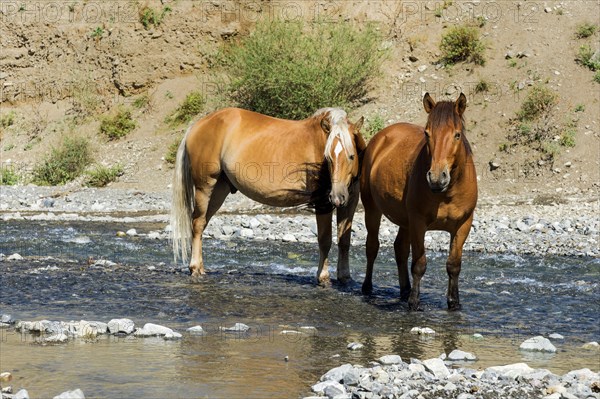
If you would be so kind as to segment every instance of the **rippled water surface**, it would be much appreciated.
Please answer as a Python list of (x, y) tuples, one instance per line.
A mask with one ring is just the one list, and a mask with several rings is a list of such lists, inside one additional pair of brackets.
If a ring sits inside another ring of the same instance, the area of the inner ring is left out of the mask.
[[(458, 348), (475, 353), (480, 359), (469, 367), (475, 368), (523, 361), (559, 373), (584, 367), (600, 370), (600, 355), (579, 348), (584, 342), (600, 340), (598, 317), (600, 309), (600, 260), (587, 258), (539, 258), (514, 255), (465, 254), (460, 287), (462, 312), (446, 312), (445, 291), (447, 283), (444, 254), (431, 254), (422, 290), (423, 312), (408, 313), (406, 304), (398, 300), (397, 274), (391, 249), (381, 249), (374, 275), (374, 296), (362, 297), (358, 283), (348, 288), (321, 288), (313, 285), (317, 259), (316, 244), (270, 242), (205, 240), (205, 260), (209, 274), (195, 282), (172, 260), (168, 242), (141, 237), (116, 237), (116, 231), (124, 226), (109, 224), (6, 222), (1, 226), (0, 254), (20, 253), (26, 260), (1, 263), (0, 312), (25, 320), (108, 320), (119, 317), (131, 318), (139, 326), (151, 321), (181, 331), (200, 323), (208, 333), (199, 337), (186, 335), (179, 342), (154, 338), (102, 337), (95, 341), (77, 340), (61, 345), (40, 345), (41, 337), (0, 329), (1, 371), (11, 371), (16, 378), (12, 385), (26, 387), (34, 398), (55, 395), (67, 389), (80, 388), (90, 397), (296, 397), (309, 393), (309, 387), (328, 369), (347, 362), (364, 364), (384, 354), (396, 353), (405, 358), (429, 358)], [(559, 351), (552, 355), (534, 355), (518, 351), (519, 344), (528, 337), (554, 332), (564, 335), (565, 341), (554, 341)], [(364, 247), (353, 247), (351, 263), (352, 275), (360, 283), (364, 276)], [(408, 333), (413, 326), (426, 326), (438, 331), (434, 337), (424, 338)], [(243, 322), (252, 328), (246, 334), (226, 334), (219, 329)], [(90, 266), (96, 259), (108, 259), (118, 264), (110, 266)], [(352, 341), (364, 343), (364, 349), (352, 352), (345, 348)], [(156, 225), (135, 225), (140, 233), (163, 227)], [(483, 340), (472, 339), (472, 333), (483, 333)], [(303, 334), (281, 334), (285, 330)]]

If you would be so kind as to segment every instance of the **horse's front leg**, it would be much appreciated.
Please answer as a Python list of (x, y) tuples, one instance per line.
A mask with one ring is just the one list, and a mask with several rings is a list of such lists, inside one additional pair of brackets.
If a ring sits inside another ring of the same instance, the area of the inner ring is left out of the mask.
[(461, 308), (459, 297), (459, 288), (458, 290), (459, 275), (461, 270), (462, 256), (462, 249), (471, 228), (473, 218), (472, 214), (469, 219), (459, 227), (459, 228), (451, 237), (449, 256), (447, 260), (446, 267), (449, 279), (448, 281), (447, 300), (448, 310), (460, 310)]
[(348, 203), (344, 206), (337, 209), (337, 227), (338, 249), (337, 279), (342, 284), (349, 284), (352, 280), (349, 265), (349, 251), (351, 243), (351, 233), (353, 217), (358, 203), (359, 196), (358, 191), (358, 187), (351, 187), (351, 194)]
[(425, 252), (424, 240), (426, 229), (425, 223), (412, 223), (410, 230), (411, 242), (412, 258), (411, 271), (413, 283), (408, 300), (409, 310), (419, 310), (420, 282), (426, 271), (427, 262)]
[(324, 286), (330, 286), (330, 279), (328, 265), (328, 255), (331, 247), (332, 239), (332, 212), (324, 214), (317, 214), (316, 219), (317, 223), (319, 254), (319, 263), (317, 273), (317, 284)]

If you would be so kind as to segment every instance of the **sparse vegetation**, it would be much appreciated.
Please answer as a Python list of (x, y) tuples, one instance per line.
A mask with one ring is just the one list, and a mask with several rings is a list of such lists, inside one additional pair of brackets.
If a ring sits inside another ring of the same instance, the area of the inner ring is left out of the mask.
[(176, 157), (178, 149), (182, 139), (178, 138), (170, 144), (168, 148), (167, 153), (165, 156), (165, 161), (169, 164), (174, 165), (176, 161)]
[(112, 182), (116, 181), (118, 177), (123, 175), (124, 171), (123, 167), (119, 164), (109, 167), (98, 165), (92, 170), (85, 173), (89, 176), (88, 177), (85, 183), (86, 186), (95, 187), (103, 187), (107, 185)]
[(593, 79), (595, 82), (600, 84), (600, 71), (597, 71), (595, 74)]
[(519, 121), (531, 121), (539, 118), (542, 114), (547, 113), (558, 103), (558, 95), (546, 86), (540, 85), (535, 85), (530, 91), (517, 114)]
[(598, 28), (598, 25), (587, 22), (583, 22), (585, 23), (580, 24), (577, 26), (575, 36), (580, 39), (587, 38), (595, 34)]
[(509, 59), (511, 60), (508, 60), (508, 66), (512, 68), (516, 67), (517, 65), (517, 61), (513, 59)]
[(148, 29), (151, 25), (158, 26), (161, 24), (164, 18), (168, 13), (173, 10), (168, 6), (163, 7), (162, 11), (159, 11), (147, 6), (145, 6), (140, 9), (139, 14), (139, 21), (141, 22), (145, 29)]
[(173, 125), (187, 123), (191, 120), (202, 111), (204, 107), (206, 102), (202, 94), (198, 91), (194, 91), (189, 93), (184, 100), (174, 112), (166, 118), (166, 122)]
[(486, 80), (482, 79), (480, 79), (476, 85), (475, 88), (475, 93), (489, 92), (490, 85)]
[(595, 54), (593, 50), (589, 44), (580, 46), (577, 58), (577, 61), (584, 66), (588, 67), (591, 71), (596, 71), (600, 70), (600, 55)]
[(321, 107), (336, 106), (351, 108), (359, 101), (364, 101), (373, 80), (379, 75), (380, 65), (388, 51), (380, 49), (381, 36), (370, 24), (360, 31), (349, 23), (315, 23), (307, 26), (300, 22), (266, 21), (258, 23), (253, 33), (224, 49), (221, 58), (231, 78), (229, 93), (232, 99), (243, 107), (272, 116), (291, 119), (305, 118)]
[(380, 115), (376, 115), (373, 117), (367, 119), (367, 125), (364, 131), (363, 136), (368, 139), (374, 136), (374, 135), (385, 127), (385, 122), (384, 118)]
[(446, 34), (442, 36), (442, 40), (440, 46), (442, 53), (442, 59), (445, 64), (453, 64), (459, 62), (468, 62), (480, 65), (484, 65), (485, 61), (484, 55), (485, 47), (480, 38), (480, 34), (478, 29), (474, 27), (465, 25), (451, 28)]
[(136, 125), (135, 121), (132, 118), (131, 111), (124, 108), (119, 108), (115, 115), (102, 118), (100, 126), (100, 133), (107, 137), (109, 140), (113, 140), (121, 138), (125, 136), (135, 129)]
[(33, 183), (40, 185), (58, 185), (66, 183), (76, 178), (82, 174), (86, 167), (90, 164), (92, 159), (90, 145), (87, 139), (79, 137), (73, 138), (65, 137), (60, 147), (52, 149), (45, 159), (36, 165), (33, 172)]
[(570, 148), (575, 147), (576, 126), (569, 126), (563, 133), (560, 138), (559, 143), (561, 146)]
[(15, 122), (16, 114), (13, 110), (1, 116), (0, 117), (0, 127), (5, 128), (12, 126)]
[(19, 176), (10, 165), (6, 165), (8, 166), (0, 166), (0, 185), (16, 185), (19, 181), (20, 180)]
[(584, 112), (585, 110), (585, 105), (583, 104), (579, 104), (575, 107), (574, 111), (577, 112)]
[(142, 110), (146, 112), (152, 109), (152, 101), (151, 96), (147, 93), (145, 93), (135, 99), (132, 104), (134, 108)]
[(97, 27), (90, 33), (90, 37), (93, 38), (101, 38), (104, 33), (104, 29), (101, 27)]

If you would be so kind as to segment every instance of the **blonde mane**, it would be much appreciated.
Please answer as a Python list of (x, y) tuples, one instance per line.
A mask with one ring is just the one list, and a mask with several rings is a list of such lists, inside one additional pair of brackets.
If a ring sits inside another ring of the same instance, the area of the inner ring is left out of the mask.
[(329, 119), (331, 126), (331, 130), (327, 139), (324, 152), (325, 153), (325, 157), (331, 160), (331, 151), (334, 139), (337, 137), (339, 139), (342, 146), (349, 156), (353, 154), (354, 143), (351, 135), (349, 129), (347, 117), (347, 113), (343, 110), (339, 108), (323, 108), (316, 111), (313, 116), (317, 116), (327, 114), (327, 118)]

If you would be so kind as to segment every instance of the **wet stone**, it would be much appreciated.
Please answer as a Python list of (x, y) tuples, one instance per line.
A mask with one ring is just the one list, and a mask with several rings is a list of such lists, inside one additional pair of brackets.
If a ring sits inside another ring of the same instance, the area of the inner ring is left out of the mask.
[(553, 353), (557, 351), (556, 347), (551, 343), (548, 339), (541, 336), (537, 336), (524, 341), (520, 346), (520, 350), (531, 351), (549, 352)]
[(85, 399), (85, 395), (81, 389), (74, 389), (76, 390), (68, 391), (64, 392), (59, 395), (55, 396), (53, 399)]
[(113, 319), (109, 321), (108, 325), (109, 333), (114, 334), (121, 333), (130, 334), (134, 331), (135, 327), (133, 320), (122, 318), (124, 319)]

